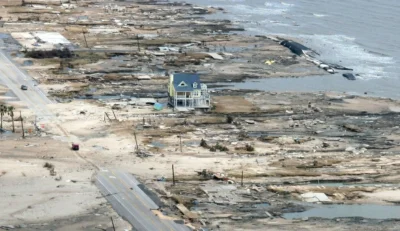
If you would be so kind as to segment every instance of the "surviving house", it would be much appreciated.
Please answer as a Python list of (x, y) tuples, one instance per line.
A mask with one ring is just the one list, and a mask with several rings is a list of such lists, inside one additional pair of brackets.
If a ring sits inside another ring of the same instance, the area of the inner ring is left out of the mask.
[(170, 81), (168, 86), (169, 102), (174, 108), (200, 109), (206, 109), (210, 108), (210, 96), (206, 85), (200, 82), (200, 78), (198, 74), (186, 73), (176, 73), (170, 75)]

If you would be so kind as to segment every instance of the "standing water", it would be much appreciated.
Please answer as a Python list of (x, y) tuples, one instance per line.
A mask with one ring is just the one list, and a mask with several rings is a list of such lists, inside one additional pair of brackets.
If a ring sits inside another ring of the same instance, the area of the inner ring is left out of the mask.
[(296, 213), (287, 213), (283, 215), (284, 218), (289, 219), (296, 219), (306, 217), (315, 217), (331, 219), (335, 218), (344, 217), (361, 217), (369, 219), (400, 219), (400, 206), (395, 206), (373, 205), (322, 205), (311, 209), (304, 212)]
[[(228, 14), (220, 13), (207, 16), (211, 19), (228, 19), (244, 27), (249, 35), (276, 35), (295, 38), (305, 45), (319, 53), (321, 61), (339, 64), (354, 69), (354, 74), (360, 74), (356, 81), (348, 81), (339, 74), (320, 76), (313, 76), (302, 78), (285, 78), (253, 80), (233, 85), (238, 88), (277, 91), (344, 91), (356, 94), (362, 94), (366, 92), (371, 95), (395, 98), (400, 99), (400, 81), (399, 77), (400, 67), (398, 63), (400, 59), (400, 31), (397, 27), (400, 23), (400, 0), (317, 0), (186, 0), (186, 2), (206, 6), (223, 7)], [(375, 219), (400, 219), (400, 206), (362, 205), (322, 205), (300, 213), (288, 213), (283, 216), (288, 219), (307, 217), (333, 218), (338, 217), (361, 217)]]

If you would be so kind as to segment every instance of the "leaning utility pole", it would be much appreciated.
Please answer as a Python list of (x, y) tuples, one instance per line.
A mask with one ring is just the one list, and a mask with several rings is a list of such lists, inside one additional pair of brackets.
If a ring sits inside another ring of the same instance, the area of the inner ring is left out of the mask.
[(110, 217), (111, 219), (112, 224), (113, 228), (113, 231), (116, 231), (113, 219), (114, 218)]
[(139, 154), (139, 149), (136, 135), (136, 132), (134, 132), (134, 135), (136, 147), (136, 154)]
[(107, 112), (105, 112), (105, 117), (106, 115), (110, 123), (111, 121), (111, 120)]
[(85, 34), (84, 30), (82, 28), (82, 32), (84, 39), (86, 47), (87, 48), (89, 48), (88, 45)]
[(115, 120), (117, 120), (117, 118), (113, 109), (112, 108), (112, 112), (114, 116)]

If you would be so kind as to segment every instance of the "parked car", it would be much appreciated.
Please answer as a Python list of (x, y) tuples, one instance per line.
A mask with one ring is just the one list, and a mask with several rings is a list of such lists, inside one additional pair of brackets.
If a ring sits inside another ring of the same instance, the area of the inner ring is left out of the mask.
[(77, 144), (73, 143), (72, 146), (72, 150), (78, 151), (79, 149), (79, 144)]
[(25, 85), (21, 85), (21, 90), (28, 90), (28, 87)]

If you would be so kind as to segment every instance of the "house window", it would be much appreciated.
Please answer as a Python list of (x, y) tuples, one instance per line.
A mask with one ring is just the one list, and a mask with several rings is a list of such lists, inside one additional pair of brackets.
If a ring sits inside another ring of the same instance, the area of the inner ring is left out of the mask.
[(200, 91), (193, 91), (193, 96), (195, 97), (199, 97), (200, 95)]
[(196, 83), (198, 82), (194, 82), (193, 84), (193, 88), (196, 89), (198, 84)]
[(177, 86), (184, 87), (188, 85), (183, 81)]

